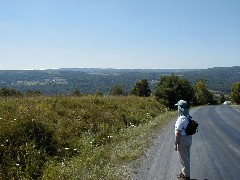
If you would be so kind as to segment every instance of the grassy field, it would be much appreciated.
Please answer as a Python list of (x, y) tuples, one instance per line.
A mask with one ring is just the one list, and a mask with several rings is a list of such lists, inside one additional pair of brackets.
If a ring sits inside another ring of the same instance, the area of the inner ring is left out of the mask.
[(129, 96), (125, 97), (97, 96), (90, 96), (70, 97), (63, 96), (57, 97), (11, 98), (0, 98), (0, 107), (0, 179), (128, 179), (132, 168), (129, 164), (144, 153), (151, 142), (148, 138), (151, 133), (162, 128), (176, 113), (167, 111), (167, 109), (152, 98), (145, 98)]

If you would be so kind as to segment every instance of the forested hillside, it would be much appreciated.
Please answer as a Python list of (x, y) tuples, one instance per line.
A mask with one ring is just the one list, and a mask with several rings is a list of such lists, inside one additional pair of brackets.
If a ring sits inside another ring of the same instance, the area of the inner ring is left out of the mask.
[(194, 83), (196, 80), (201, 78), (201, 79), (205, 80), (207, 85), (210, 90), (220, 91), (221, 92), (228, 93), (232, 90), (231, 89), (232, 84), (240, 81), (240, 66), (236, 66), (234, 67), (219, 67), (206, 69), (190, 71), (191, 72), (185, 72), (184, 71), (183, 76), (187, 79), (192, 83)]
[(235, 67), (227, 67), (203, 69), (199, 69), (195, 70), (191, 69), (105, 69), (83, 68), (64, 69), (42, 70), (3, 70), (0, 71), (0, 87), (4, 87), (13, 88), (22, 92), (25, 92), (29, 90), (37, 90), (46, 95), (61, 94), (70, 94), (76, 89), (85, 94), (92, 94), (98, 92), (105, 94), (108, 94), (112, 86), (119, 84), (123, 86), (126, 94), (128, 94), (135, 83), (139, 80), (144, 79), (148, 80), (152, 89), (163, 75), (175, 74), (183, 77), (193, 84), (197, 79), (201, 79), (205, 80), (207, 85), (210, 90), (218, 91), (226, 93), (230, 92), (231, 85), (236, 82), (240, 81), (240, 66)]

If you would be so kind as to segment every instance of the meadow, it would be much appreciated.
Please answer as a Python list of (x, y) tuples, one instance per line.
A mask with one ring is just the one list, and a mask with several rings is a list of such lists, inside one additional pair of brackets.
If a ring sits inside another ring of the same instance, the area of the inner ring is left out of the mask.
[(83, 96), (55, 96), (49, 97), (45, 96), (35, 97), (16, 97), (0, 98), (0, 179), (103, 179), (128, 179), (135, 165), (133, 162), (144, 153), (151, 143), (149, 135), (161, 129), (177, 113), (168, 111), (166, 107), (158, 102), (153, 97), (119, 96), (107, 96), (85, 95)]

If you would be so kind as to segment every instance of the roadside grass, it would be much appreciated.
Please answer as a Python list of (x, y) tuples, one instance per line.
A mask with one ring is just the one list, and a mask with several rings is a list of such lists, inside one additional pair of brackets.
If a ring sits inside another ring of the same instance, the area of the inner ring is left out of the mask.
[(0, 120), (1, 124), (0, 129), (0, 179), (107, 179), (128, 179), (132, 169), (129, 164), (145, 153), (151, 142), (149, 135), (161, 129), (176, 113), (167, 111), (167, 109), (152, 98), (143, 98), (132, 96), (123, 97), (97, 96), (90, 96), (72, 97), (61, 96), (57, 97), (12, 98), (1, 98), (0, 105)]
[(233, 108), (240, 110), (240, 105), (235, 104), (230, 106), (234, 107)]

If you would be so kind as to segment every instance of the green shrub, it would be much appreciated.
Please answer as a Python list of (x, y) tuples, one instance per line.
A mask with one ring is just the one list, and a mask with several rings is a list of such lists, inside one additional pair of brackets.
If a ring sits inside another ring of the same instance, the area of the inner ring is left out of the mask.
[(44, 164), (50, 156), (54, 156), (57, 155), (57, 145), (53, 138), (53, 133), (48, 130), (41, 122), (30, 121), (25, 123), (12, 122), (12, 129), (8, 131), (1, 132), (1, 140), (0, 138), (1, 144), (0, 155), (1, 173), (2, 177), (11, 179), (12, 178), (16, 178), (20, 176), (23, 176), (27, 178), (31, 178), (35, 179), (41, 177)]
[(0, 96), (6, 97), (15, 96), (22, 96), (22, 93), (21, 92), (14, 89), (8, 88), (3, 87), (5, 88), (0, 88)]

